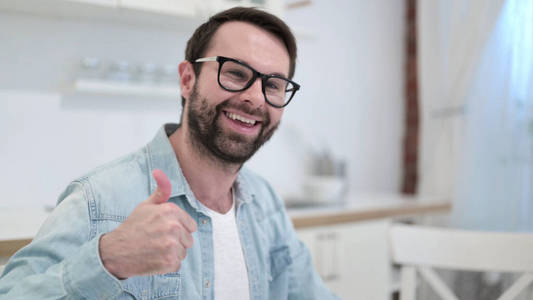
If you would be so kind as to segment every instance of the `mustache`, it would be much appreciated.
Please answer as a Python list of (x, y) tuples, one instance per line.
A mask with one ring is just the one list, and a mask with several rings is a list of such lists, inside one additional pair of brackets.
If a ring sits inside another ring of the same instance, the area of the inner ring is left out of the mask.
[(229, 108), (241, 111), (252, 116), (255, 116), (260, 118), (265, 122), (270, 120), (269, 117), (268, 112), (264, 109), (259, 108), (253, 109), (247, 104), (243, 102), (239, 101), (240, 102), (232, 102), (228, 99), (217, 105), (216, 109), (217, 113), (219, 113), (224, 109), (229, 109)]

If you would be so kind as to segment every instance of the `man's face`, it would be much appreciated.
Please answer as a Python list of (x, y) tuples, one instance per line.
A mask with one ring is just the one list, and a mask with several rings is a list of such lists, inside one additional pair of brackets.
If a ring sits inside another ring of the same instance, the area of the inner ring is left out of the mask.
[[(194, 142), (198, 142), (213, 155), (225, 162), (241, 164), (247, 160), (272, 136), (279, 124), (283, 109), (275, 108), (266, 103), (262, 90), (260, 79), (256, 80), (251, 87), (244, 91), (235, 93), (223, 90), (217, 83), (218, 62), (204, 62), (188, 100), (185, 113), (185, 120)], [(287, 77), (289, 68), (289, 57), (283, 42), (273, 35), (253, 25), (241, 22), (228, 22), (220, 27), (214, 36), (205, 57), (216, 56), (224, 56), (237, 59), (246, 63), (260, 72), (267, 74), (278, 73)]]

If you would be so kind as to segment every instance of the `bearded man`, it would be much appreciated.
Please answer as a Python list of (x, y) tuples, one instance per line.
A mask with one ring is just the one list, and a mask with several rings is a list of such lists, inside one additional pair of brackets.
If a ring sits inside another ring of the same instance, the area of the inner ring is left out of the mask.
[(335, 298), (325, 286), (313, 268), (309, 252), (298, 239), (283, 204), (266, 181), (242, 167), (245, 162), (272, 136), (279, 124), (284, 110), (300, 87), (292, 78), (295, 70), (296, 44), (290, 29), (277, 17), (256, 9), (239, 7), (220, 12), (198, 28), (187, 43), (186, 60), (178, 64), (183, 107), (180, 124), (165, 124), (153, 140), (140, 150), (101, 167), (72, 182), (60, 197), (57, 205), (31, 244), (17, 252), (10, 260), (0, 280), (1, 299), (319, 299)]

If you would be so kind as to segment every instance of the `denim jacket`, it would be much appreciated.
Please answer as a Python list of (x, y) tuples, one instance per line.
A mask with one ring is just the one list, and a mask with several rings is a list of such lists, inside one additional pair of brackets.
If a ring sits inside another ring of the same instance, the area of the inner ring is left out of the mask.
[[(57, 206), (44, 223), (31, 243), (16, 253), (9, 261), (0, 280), (0, 299), (173, 299), (214, 299), (214, 273), (212, 227), (210, 218), (193, 194), (183, 175), (168, 137), (179, 126), (175, 124), (166, 124), (150, 143), (138, 151), (103, 166), (72, 182), (59, 198)], [(266, 181), (242, 168), (234, 185), (235, 195), (239, 200), (236, 217), (249, 277), (250, 299), (332, 299), (336, 298), (324, 285), (313, 267), (309, 251), (298, 239), (281, 201)], [(139, 276), (121, 280), (117, 279), (104, 268), (99, 255), (98, 245), (100, 236), (114, 229), (123, 222), (138, 204), (148, 198), (157, 186), (150, 172), (155, 169), (161, 169), (168, 175), (172, 186), (170, 202), (175, 203), (191, 215), (198, 225), (198, 230), (193, 234), (194, 244), (188, 251), (179, 271), (162, 275)]]

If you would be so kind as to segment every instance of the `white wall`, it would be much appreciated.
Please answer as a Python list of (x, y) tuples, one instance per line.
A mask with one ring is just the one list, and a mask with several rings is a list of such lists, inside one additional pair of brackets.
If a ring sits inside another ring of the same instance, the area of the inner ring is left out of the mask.
[[(144, 27), (90, 22), (0, 13), (0, 122), (0, 187), (3, 191), (0, 206), (53, 205), (58, 195), (69, 181), (100, 164), (136, 149), (148, 141), (163, 122), (176, 121), (180, 104), (177, 95), (176, 100), (82, 98), (62, 95), (59, 91), (69, 84), (79, 59), (87, 56), (134, 62), (177, 63), (182, 60), (186, 40), (191, 33)], [(327, 149), (348, 162), (350, 189), (357, 192), (395, 192), (399, 189), (402, 128), (403, 40), (403, 1), (335, 1), (315, 0), (312, 6), (286, 12), (286, 21), (306, 34), (299, 35), (299, 56), (295, 79), (303, 88), (286, 110), (279, 133), (248, 163), (249, 167), (264, 175), (282, 195), (298, 193), (305, 171), (309, 148)]]
[(0, 187), (2, 191), (0, 206), (24, 206), (28, 204), (53, 205), (57, 197), (70, 181), (97, 166), (140, 147), (148, 141), (163, 122), (176, 121), (180, 105), (176, 94), (176, 100), (148, 99), (126, 99), (83, 97), (76, 95), (64, 96), (59, 92), (70, 85), (81, 57), (97, 57), (112, 61), (121, 60), (143, 63), (175, 63), (183, 59), (183, 50), (187, 36), (178, 32), (133, 26), (22, 15), (10, 15), (3, 13), (0, 17), (0, 65), (3, 69), (0, 73), (0, 167)]

